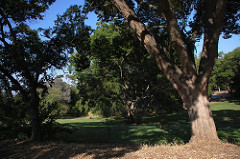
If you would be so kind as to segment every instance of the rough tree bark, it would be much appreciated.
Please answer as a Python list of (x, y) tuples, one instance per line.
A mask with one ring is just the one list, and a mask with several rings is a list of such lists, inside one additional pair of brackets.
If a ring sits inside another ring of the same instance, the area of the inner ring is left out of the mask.
[(32, 129), (31, 140), (34, 141), (40, 141), (42, 139), (41, 130), (41, 121), (39, 115), (39, 97), (36, 89), (32, 89), (34, 90), (31, 90), (30, 96), (29, 107), (31, 111), (31, 121)]
[(192, 91), (192, 93), (188, 95), (190, 97), (185, 99), (184, 103), (187, 108), (188, 113), (191, 125), (191, 127), (192, 133), (190, 142), (217, 142), (219, 141), (212, 113), (210, 108), (207, 94), (207, 90), (202, 90), (197, 86), (194, 87), (196, 88)]
[(191, 142), (217, 142), (219, 141), (215, 125), (207, 96), (208, 82), (213, 67), (218, 54), (218, 41), (223, 21), (224, 9), (224, 1), (222, 0), (203, 1), (204, 33), (203, 51), (202, 51), (200, 64), (198, 73), (195, 63), (190, 56), (192, 56), (184, 42), (172, 7), (169, 0), (156, 0), (163, 12), (164, 17), (167, 23), (167, 27), (170, 34), (170, 37), (173, 43), (181, 64), (181, 69), (167, 57), (167, 53), (161, 44), (158, 44), (153, 35), (149, 32), (130, 6), (127, 4), (125, 0), (112, 0), (112, 2), (122, 15), (126, 19), (138, 38), (144, 45), (149, 54), (155, 59), (158, 66), (163, 72), (167, 78), (178, 92), (183, 101), (184, 105), (188, 112), (192, 131)]

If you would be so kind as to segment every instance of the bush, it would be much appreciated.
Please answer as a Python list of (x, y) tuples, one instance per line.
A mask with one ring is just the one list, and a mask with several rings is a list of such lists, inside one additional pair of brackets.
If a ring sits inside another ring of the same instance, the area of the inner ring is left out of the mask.
[[(20, 95), (18, 94), (11, 98), (8, 98), (5, 94), (1, 94), (0, 97), (0, 139), (13, 139), (22, 140), (29, 139), (31, 135), (31, 117), (29, 111), (29, 109), (25, 104), (22, 99)], [(41, 129), (44, 138), (48, 138), (54, 134), (53, 131), (54, 133), (55, 120), (53, 115), (51, 115), (51, 111), (54, 109), (54, 105), (47, 103), (41, 102), (40, 105), (39, 110), (39, 114), (42, 125), (42, 131)]]
[(28, 112), (28, 107), (24, 104), (20, 95), (15, 95), (15, 97), (10, 98), (6, 96), (6, 95), (2, 93), (0, 97), (0, 133), (1, 131), (0, 139), (18, 139), (20, 140), (25, 139), (30, 137), (30, 129), (29, 125), (31, 120), (30, 121), (30, 116)]

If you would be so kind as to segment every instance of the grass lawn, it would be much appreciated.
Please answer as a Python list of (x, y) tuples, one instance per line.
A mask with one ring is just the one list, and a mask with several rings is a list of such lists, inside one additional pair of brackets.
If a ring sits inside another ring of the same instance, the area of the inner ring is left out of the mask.
[[(56, 138), (63, 141), (72, 142), (81, 142), (94, 143), (98, 142), (117, 143), (149, 143), (153, 144), (168, 143), (187, 143), (191, 136), (189, 119), (186, 111), (170, 114), (162, 114), (157, 116), (145, 117), (143, 119), (143, 124), (139, 125), (127, 125), (123, 120), (110, 118), (106, 119), (90, 119), (86, 118), (64, 119), (58, 119), (57, 121), (64, 130), (56, 134)], [(211, 104), (211, 108), (213, 111), (214, 118), (216, 125), (218, 134), (220, 139), (237, 144), (240, 144), (240, 104), (232, 102), (221, 102)]]

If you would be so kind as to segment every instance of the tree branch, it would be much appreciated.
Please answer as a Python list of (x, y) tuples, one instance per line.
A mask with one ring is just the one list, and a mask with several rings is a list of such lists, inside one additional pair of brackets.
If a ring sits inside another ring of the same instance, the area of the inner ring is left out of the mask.
[(210, 1), (206, 0), (204, 4), (205, 5), (205, 9), (203, 12), (203, 16), (201, 16), (205, 18), (203, 19), (204, 29), (204, 35), (203, 48), (200, 60), (199, 73), (199, 81), (205, 82), (204, 81), (204, 79), (209, 79), (210, 75), (211, 75), (212, 69), (218, 56), (218, 42), (221, 31), (221, 28), (223, 24), (223, 20), (224, 12), (225, 9), (224, 0), (214, 0)]
[(166, 56), (163, 50), (160, 49), (158, 45), (156, 40), (148, 31), (145, 26), (139, 19), (135, 13), (127, 4), (124, 0), (112, 0), (112, 2), (118, 9), (122, 15), (128, 22), (130, 26), (137, 36), (138, 38), (144, 45), (149, 54), (156, 60), (158, 67), (162, 70), (166, 77), (181, 94), (186, 94), (190, 93), (189, 90), (189, 85), (191, 88), (191, 80), (185, 72), (184, 72), (175, 64), (168, 58)]
[(3, 18), (6, 22), (9, 28), (11, 34), (13, 37), (15, 43), (16, 41), (16, 36), (11, 24), (8, 19), (8, 18), (2, 10), (0, 8), (0, 14), (1, 14)]
[(151, 9), (159, 11), (159, 7), (153, 4), (144, 2), (141, 0), (136, 0), (136, 2), (140, 5), (145, 5), (149, 7)]
[(166, 20), (168, 29), (170, 34), (171, 40), (173, 42), (175, 49), (177, 53), (184, 72), (188, 74), (193, 75), (194, 78), (196, 78), (196, 72), (195, 61), (192, 60), (189, 55), (188, 50), (184, 41), (182, 37), (182, 33), (179, 28), (177, 20), (175, 16), (174, 11), (171, 6), (171, 5), (168, 0), (157, 0), (158, 4), (160, 5)]
[(0, 39), (3, 43), (5, 46), (9, 47), (9, 44), (6, 42), (5, 37), (5, 36), (3, 28), (3, 24), (1, 24), (1, 31), (2, 37)]
[(6, 70), (4, 68), (1, 64), (0, 67), (0, 72), (1, 72), (13, 83), (16, 87), (23, 95), (24, 96), (26, 96), (23, 98), (27, 98), (28, 97), (27, 94), (23, 88), (17, 80)]

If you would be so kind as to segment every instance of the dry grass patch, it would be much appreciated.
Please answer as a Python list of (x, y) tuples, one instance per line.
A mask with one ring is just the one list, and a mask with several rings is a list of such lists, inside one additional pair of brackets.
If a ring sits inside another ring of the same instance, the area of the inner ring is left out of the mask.
[(126, 154), (123, 158), (132, 158), (159, 159), (239, 159), (240, 157), (240, 148), (239, 146), (227, 143), (213, 144), (206, 144), (200, 143), (202, 144), (196, 144), (176, 145), (167, 145), (147, 146), (140, 147), (142, 148), (138, 150), (137, 151)]
[(227, 143), (211, 144), (202, 143), (200, 144), (190, 144), (182, 145), (172, 144), (149, 146), (151, 145), (141, 145), (111, 144), (81, 144), (65, 143), (47, 142), (35, 143), (26, 141), (19, 143), (11, 141), (0, 141), (0, 158), (16, 159), (21, 158), (38, 159), (42, 158), (51, 159), (61, 158), (62, 159), (90, 159), (113, 158), (140, 159), (227, 159), (240, 159), (240, 146), (235, 145)]

